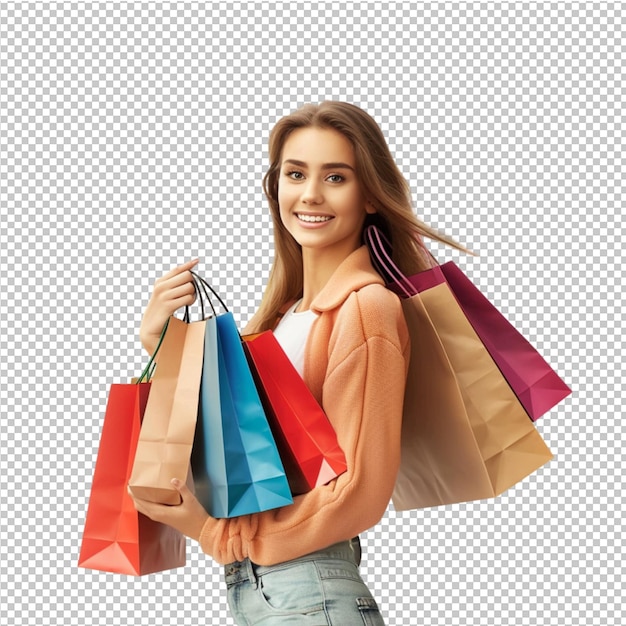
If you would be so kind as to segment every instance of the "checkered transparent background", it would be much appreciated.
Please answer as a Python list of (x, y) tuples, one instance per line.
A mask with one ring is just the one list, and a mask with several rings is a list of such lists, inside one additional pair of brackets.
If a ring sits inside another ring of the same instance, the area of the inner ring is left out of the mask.
[(272, 253), (269, 219), (261, 187), (268, 131), (279, 117), (306, 102), (342, 98), (366, 108), (379, 122), (412, 189), (418, 214), (481, 254), (474, 259), (432, 246), (439, 258), (455, 259), (571, 385), (575, 393), (537, 424), (557, 458), (546, 467), (496, 500), (399, 514), (390, 509), (381, 524), (366, 534), (364, 574), (391, 625), (574, 625), (623, 623), (622, 376), (623, 235), (623, 4), (318, 3), (100, 4), (0, 4), (0, 265), (1, 523), (0, 624), (230, 624), (218, 567), (189, 544), (187, 568), (137, 579), (80, 569), (76, 563), (108, 387), (137, 373), (145, 361), (136, 334), (154, 279), (175, 264), (199, 255), (202, 271), (227, 298), (238, 320), (248, 319), (258, 303)]

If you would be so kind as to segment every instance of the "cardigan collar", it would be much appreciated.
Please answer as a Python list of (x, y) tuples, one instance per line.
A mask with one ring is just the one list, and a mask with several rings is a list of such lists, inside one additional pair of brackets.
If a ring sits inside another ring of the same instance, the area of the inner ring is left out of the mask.
[(368, 249), (364, 244), (348, 256), (336, 269), (327, 283), (311, 303), (311, 310), (319, 313), (333, 309), (341, 305), (351, 293), (371, 284), (384, 284), (382, 277), (375, 271), (371, 263)]

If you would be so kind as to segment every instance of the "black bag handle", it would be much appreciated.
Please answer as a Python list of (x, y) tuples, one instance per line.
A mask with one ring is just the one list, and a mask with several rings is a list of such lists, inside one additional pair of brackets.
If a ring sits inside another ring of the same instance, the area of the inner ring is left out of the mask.
[[(208, 304), (211, 310), (212, 316), (216, 316), (217, 314), (213, 301), (214, 297), (226, 313), (230, 311), (218, 294), (206, 280), (194, 271), (190, 271), (192, 275), (194, 289), (200, 305), (201, 313), (201, 319), (206, 319), (205, 310), (205, 305)], [(186, 323), (190, 323), (191, 319), (190, 311), (190, 307), (186, 305), (183, 319)]]

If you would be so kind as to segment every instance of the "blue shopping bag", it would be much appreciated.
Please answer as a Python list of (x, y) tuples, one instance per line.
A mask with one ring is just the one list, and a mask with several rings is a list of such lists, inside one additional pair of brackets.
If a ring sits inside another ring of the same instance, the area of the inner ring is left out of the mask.
[(206, 325), (203, 366), (198, 417), (192, 455), (192, 469), (197, 497), (212, 517), (225, 518), (259, 512), (291, 504), (293, 501), (285, 472), (244, 352), (240, 337), (231, 312), (208, 318)]

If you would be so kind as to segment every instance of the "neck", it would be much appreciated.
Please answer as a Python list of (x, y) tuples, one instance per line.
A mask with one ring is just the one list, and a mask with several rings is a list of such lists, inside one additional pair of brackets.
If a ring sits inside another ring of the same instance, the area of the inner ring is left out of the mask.
[(337, 268), (353, 250), (330, 254), (322, 250), (303, 248), (302, 252), (303, 264), (303, 296), (302, 301), (298, 308), (299, 311), (304, 311), (309, 309), (314, 299), (322, 290)]

